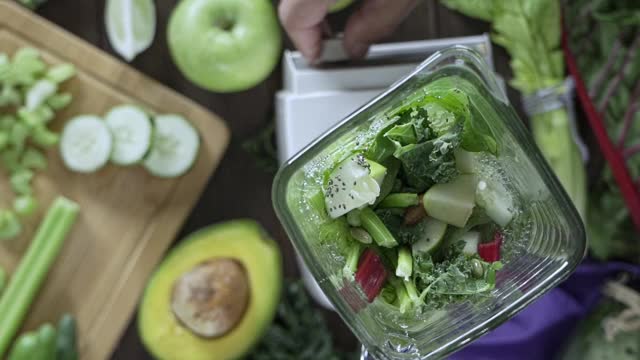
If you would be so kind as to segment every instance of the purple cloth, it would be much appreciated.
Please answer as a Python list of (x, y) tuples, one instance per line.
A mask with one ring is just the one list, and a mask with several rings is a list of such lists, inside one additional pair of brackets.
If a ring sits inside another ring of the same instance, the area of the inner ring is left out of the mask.
[(510, 320), (451, 356), (449, 360), (511, 360), (517, 357), (518, 360), (529, 360), (552, 359), (563, 346), (579, 320), (586, 316), (600, 298), (600, 289), (607, 280), (622, 272), (628, 272), (640, 277), (640, 266), (619, 262), (599, 263), (591, 261), (584, 261), (566, 281), (533, 303)]

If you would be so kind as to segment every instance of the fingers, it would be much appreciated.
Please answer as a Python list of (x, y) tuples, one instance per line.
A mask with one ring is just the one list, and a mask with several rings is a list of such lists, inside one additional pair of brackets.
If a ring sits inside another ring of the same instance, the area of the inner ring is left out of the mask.
[(323, 22), (332, 0), (281, 0), (278, 10), (280, 19), (284, 28), (296, 47), (310, 62), (314, 62), (320, 55), (322, 46)]
[(362, 6), (349, 19), (346, 26), (344, 36), (344, 48), (351, 57), (358, 58), (365, 56), (369, 48), (372, 43), (382, 39), (391, 34), (395, 29), (413, 9), (417, 5), (417, 0), (364, 0)]

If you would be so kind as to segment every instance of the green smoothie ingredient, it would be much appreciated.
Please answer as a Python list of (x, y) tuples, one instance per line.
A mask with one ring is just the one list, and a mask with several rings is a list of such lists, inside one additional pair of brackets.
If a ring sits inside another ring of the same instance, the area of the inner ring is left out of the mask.
[(47, 127), (55, 116), (55, 112), (64, 109), (72, 100), (72, 95), (61, 90), (65, 82), (75, 75), (74, 65), (62, 63), (50, 66), (44, 63), (38, 50), (31, 48), (20, 48), (11, 56), (0, 52), (0, 162), (9, 176), (11, 187), (15, 194), (13, 210), (0, 210), (0, 239), (17, 237), (21, 230), (19, 216), (31, 216), (37, 209), (38, 203), (32, 189), (32, 184), (37, 171), (46, 169), (47, 161), (43, 151), (58, 143), (58, 135)]
[[(504, 230), (516, 216), (518, 207), (497, 169), (481, 163), (481, 159), (491, 159), (496, 165), (500, 150), (492, 130), (476, 109), (465, 89), (470, 89), (462, 78), (451, 76), (433, 81), (384, 114), (383, 125), (368, 144), (360, 145), (342, 159), (337, 159), (324, 174), (323, 189), (324, 205), (314, 196), (310, 206), (324, 211), (332, 221), (324, 226), (333, 230), (324, 243), (340, 250), (346, 262), (341, 274), (348, 280), (357, 280), (369, 301), (379, 299), (397, 307), (399, 312), (420, 311), (425, 307), (436, 308), (480, 294), (486, 294), (495, 287), (495, 274), (501, 267), (499, 260)], [(347, 231), (346, 236), (335, 236)]]

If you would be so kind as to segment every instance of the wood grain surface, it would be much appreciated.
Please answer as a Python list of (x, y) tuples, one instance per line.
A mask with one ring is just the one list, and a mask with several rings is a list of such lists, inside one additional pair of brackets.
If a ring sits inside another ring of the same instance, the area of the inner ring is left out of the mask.
[[(274, 94), (281, 86), (281, 71), (278, 67), (265, 82), (249, 90), (232, 94), (217, 94), (200, 89), (190, 83), (180, 74), (170, 58), (166, 42), (166, 25), (170, 14), (178, 0), (156, 0), (157, 18), (156, 38), (150, 48), (138, 56), (130, 65), (147, 75), (188, 97), (222, 117), (232, 132), (231, 142), (219, 166), (182, 229), (177, 239), (203, 226), (233, 218), (251, 218), (260, 222), (279, 243), (283, 253), (285, 273), (289, 277), (296, 277), (298, 273), (292, 248), (272, 209), (270, 194), (273, 175), (259, 169), (241, 146), (244, 141), (257, 133), (273, 119)], [(487, 24), (467, 18), (446, 9), (433, 0), (423, 0), (388, 41), (403, 41), (479, 34), (490, 30)], [(37, 12), (44, 17), (107, 52), (114, 53), (106, 38), (103, 20), (105, 0), (48, 0)], [(137, 332), (135, 318), (132, 316), (129, 326), (122, 336), (111, 358), (116, 359), (152, 359), (140, 342)], [(329, 312), (325, 312), (336, 343), (342, 350), (356, 350), (357, 342), (338, 316)], [(509, 79), (508, 58), (502, 49), (494, 47), (494, 61), (498, 72)], [(334, 31), (342, 29), (351, 9), (331, 15), (330, 22)], [(518, 109), (519, 99), (513, 90), (509, 90), (509, 96)]]

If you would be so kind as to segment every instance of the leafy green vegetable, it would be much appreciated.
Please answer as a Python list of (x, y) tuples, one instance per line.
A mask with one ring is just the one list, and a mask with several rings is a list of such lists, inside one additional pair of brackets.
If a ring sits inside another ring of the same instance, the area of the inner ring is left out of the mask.
[(409, 185), (413, 187), (419, 192), (424, 192), (428, 187), (434, 183), (446, 183), (452, 180), (458, 173), (455, 164), (454, 154), (453, 150), (459, 146), (460, 140), (459, 134), (450, 133), (442, 136), (436, 139), (418, 144), (408, 145), (401, 148), (396, 152), (395, 156), (402, 162), (403, 168), (405, 174)]
[(260, 169), (266, 172), (275, 174), (279, 167), (278, 162), (274, 131), (275, 131), (275, 121), (270, 121), (265, 127), (259, 130), (257, 134), (249, 138), (242, 143), (243, 150), (252, 156), (253, 160)]
[(333, 341), (331, 333), (321, 313), (314, 308), (307, 295), (301, 282), (288, 282), (278, 310), (277, 317), (265, 336), (248, 358), (252, 360), (296, 359), (307, 360), (324, 359), (328, 360), (357, 359), (357, 353), (343, 353), (336, 350)]
[[(590, 98), (602, 116), (609, 136), (627, 160), (627, 169), (633, 179), (640, 180), (640, 156), (632, 150), (640, 135), (640, 53), (640, 2), (627, 0), (615, 1), (610, 0), (596, 1), (577, 0), (565, 3), (565, 19), (568, 31), (568, 42), (583, 78), (588, 87)], [(640, 263), (640, 249), (637, 245), (637, 231), (633, 225), (611, 170), (608, 167), (591, 177), (592, 187), (587, 224), (589, 237), (589, 245), (592, 255), (600, 260), (621, 259)]]

